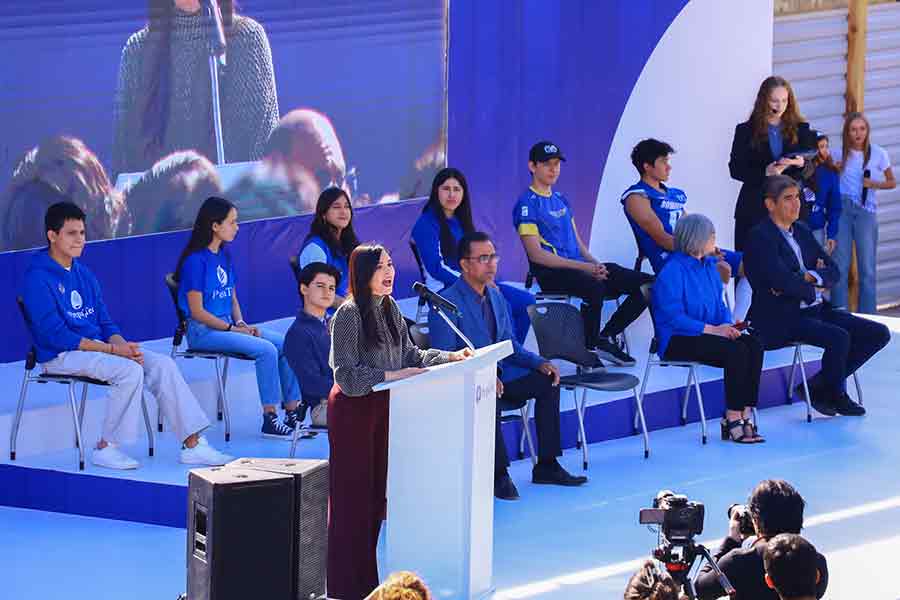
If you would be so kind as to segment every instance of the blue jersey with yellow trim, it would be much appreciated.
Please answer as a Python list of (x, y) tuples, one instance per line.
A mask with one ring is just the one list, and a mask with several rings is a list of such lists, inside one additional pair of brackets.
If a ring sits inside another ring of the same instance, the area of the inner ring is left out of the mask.
[(583, 261), (577, 239), (573, 215), (569, 203), (561, 193), (553, 192), (548, 196), (542, 195), (529, 188), (518, 199), (513, 210), (513, 223), (520, 236), (538, 235), (542, 248), (564, 258)]
[[(620, 200), (624, 209), (628, 196), (635, 194), (647, 197), (650, 203), (651, 208), (659, 219), (665, 231), (669, 234), (673, 234), (677, 221), (684, 213), (684, 206), (687, 201), (686, 194), (680, 189), (667, 187), (661, 184), (663, 191), (657, 190), (643, 181), (639, 181), (624, 192)], [(637, 240), (641, 253), (648, 258), (654, 271), (658, 273), (670, 253), (658, 245), (646, 231), (637, 224), (625, 209), (625, 214)]]

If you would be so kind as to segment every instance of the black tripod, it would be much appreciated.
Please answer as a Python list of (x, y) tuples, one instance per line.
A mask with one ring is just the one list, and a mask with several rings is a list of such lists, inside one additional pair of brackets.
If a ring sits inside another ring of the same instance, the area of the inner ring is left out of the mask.
[(654, 553), (655, 557), (665, 564), (667, 570), (672, 577), (683, 589), (688, 598), (692, 600), (696, 598), (693, 581), (688, 576), (693, 569), (699, 557), (701, 565), (703, 560), (709, 563), (717, 577), (724, 591), (730, 598), (736, 596), (736, 591), (726, 576), (718, 566), (707, 548), (701, 544), (696, 544), (689, 538), (667, 543), (659, 547)]

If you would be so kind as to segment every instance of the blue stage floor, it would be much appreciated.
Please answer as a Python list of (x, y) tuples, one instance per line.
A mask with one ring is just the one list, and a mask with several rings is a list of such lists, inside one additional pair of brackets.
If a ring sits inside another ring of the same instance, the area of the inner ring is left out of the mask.
[[(653, 456), (645, 461), (637, 451), (634, 437), (591, 445), (590, 483), (576, 490), (530, 485), (530, 464), (519, 460), (511, 470), (523, 498), (516, 503), (497, 502), (495, 516), (495, 580), (498, 599), (619, 598), (629, 575), (656, 544), (656, 535), (636, 523), (639, 509), (648, 505), (659, 488), (671, 488), (707, 505), (706, 529), (700, 538), (714, 545), (726, 530), (726, 507), (744, 500), (752, 487), (762, 478), (777, 477), (791, 481), (807, 499), (807, 536), (828, 558), (832, 578), (827, 598), (838, 600), (895, 600), (900, 597), (900, 586), (893, 573), (900, 548), (900, 405), (896, 396), (900, 381), (896, 340), (866, 368), (863, 383), (868, 414), (865, 418), (817, 418), (807, 425), (801, 405), (774, 407), (761, 412), (761, 431), (769, 440), (767, 444), (746, 447), (711, 439), (707, 446), (700, 446), (696, 423), (652, 432)], [(173, 600), (185, 587), (183, 529), (0, 507), (0, 598)], [(580, 453), (568, 449), (563, 460), (572, 471), (580, 469)], [(709, 421), (711, 434), (716, 431), (716, 421)]]

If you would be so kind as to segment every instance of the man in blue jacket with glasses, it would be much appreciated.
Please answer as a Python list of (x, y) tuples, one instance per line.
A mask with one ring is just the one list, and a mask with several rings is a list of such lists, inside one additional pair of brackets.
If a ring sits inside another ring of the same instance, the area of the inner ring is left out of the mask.
[[(462, 276), (441, 294), (459, 308), (461, 314), (448, 316), (476, 347), (482, 347), (505, 340), (511, 341), (515, 352), (499, 363), (497, 415), (495, 442), (495, 497), (511, 500), (518, 499), (518, 492), (508, 473), (509, 461), (500, 426), (500, 411), (507, 407), (519, 407), (530, 398), (535, 398), (535, 418), (538, 441), (538, 461), (532, 472), (532, 483), (577, 486), (587, 481), (587, 477), (570, 475), (555, 459), (561, 455), (559, 413), (559, 371), (552, 363), (525, 349), (513, 336), (508, 304), (494, 283), (499, 258), (489, 237), (480, 231), (463, 235), (459, 243), (458, 252)], [(446, 350), (458, 350), (465, 344), (440, 317), (431, 311), (429, 318), (432, 347)]]

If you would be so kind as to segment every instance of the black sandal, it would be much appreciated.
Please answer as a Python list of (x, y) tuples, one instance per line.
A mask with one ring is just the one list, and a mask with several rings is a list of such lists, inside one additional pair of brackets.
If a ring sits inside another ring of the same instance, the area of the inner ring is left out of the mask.
[(729, 441), (741, 444), (752, 444), (757, 443), (746, 435), (745, 424), (744, 419), (739, 419), (732, 421), (722, 419), (721, 424), (721, 437), (723, 441)]
[(767, 440), (759, 435), (758, 430), (755, 424), (748, 419), (744, 421), (744, 437), (752, 440), (747, 443), (763, 443)]

